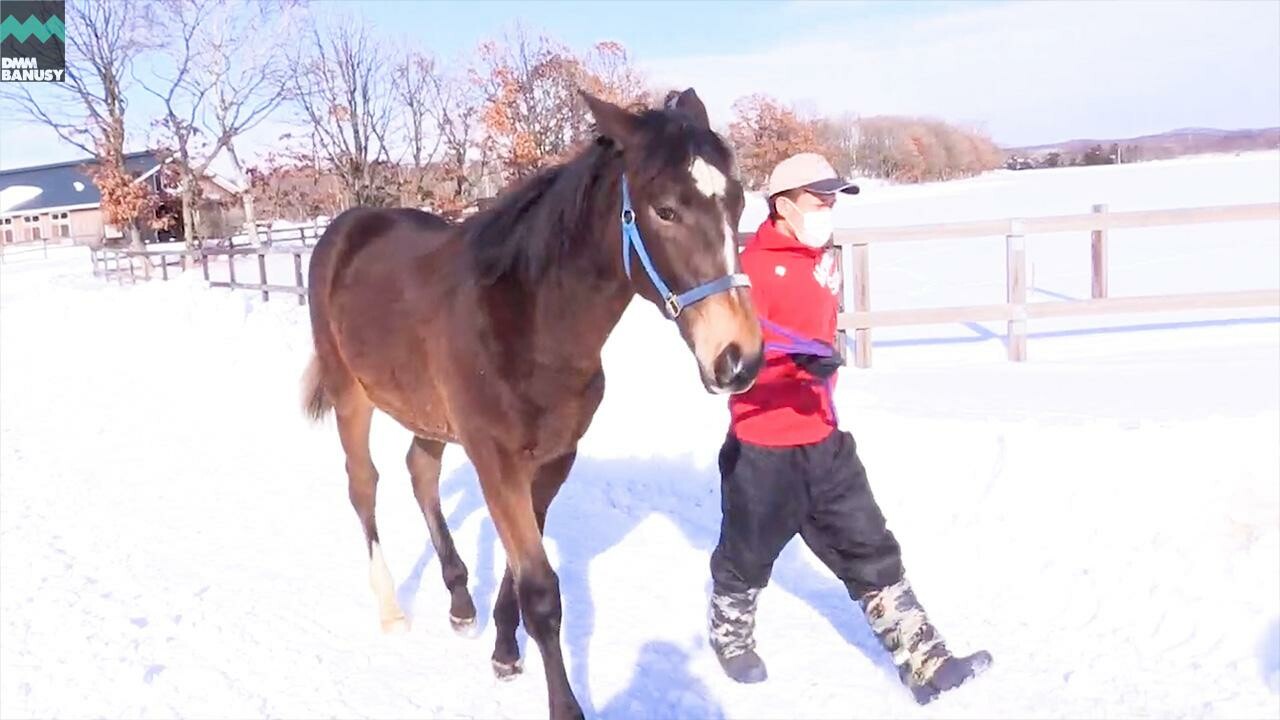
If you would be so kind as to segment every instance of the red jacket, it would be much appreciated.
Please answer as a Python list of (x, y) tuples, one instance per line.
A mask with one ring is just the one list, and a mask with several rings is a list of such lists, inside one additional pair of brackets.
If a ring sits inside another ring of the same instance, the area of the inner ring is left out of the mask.
[[(777, 229), (771, 220), (765, 220), (740, 256), (742, 269), (752, 280), (751, 295), (755, 309), (762, 318), (807, 338), (835, 344), (841, 282), (836, 248), (812, 249)], [(779, 352), (769, 350), (754, 386), (747, 392), (731, 396), (729, 403), (731, 418), (730, 431), (743, 442), (768, 446), (791, 446), (815, 443), (825, 439), (836, 426), (835, 415), (822, 381), (815, 378)], [(775, 334), (765, 327), (765, 343), (788, 343), (788, 338)]]

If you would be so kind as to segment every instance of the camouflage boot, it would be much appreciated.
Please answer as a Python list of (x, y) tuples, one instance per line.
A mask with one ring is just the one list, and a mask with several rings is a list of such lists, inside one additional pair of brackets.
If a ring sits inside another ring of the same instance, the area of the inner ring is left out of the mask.
[(714, 593), (711, 599), (709, 618), (710, 633), (709, 640), (726, 675), (740, 683), (755, 683), (763, 681), (767, 678), (766, 666), (754, 650), (755, 644), (753, 634), (759, 589), (751, 589), (741, 593)]
[(993, 659), (987, 651), (980, 651), (965, 657), (956, 657), (946, 647), (943, 639), (929, 621), (906, 579), (879, 591), (863, 596), (860, 603), (874, 633), (892, 657), (903, 683), (910, 689), (917, 703), (924, 705), (935, 699), (943, 692), (955, 688), (986, 670)]

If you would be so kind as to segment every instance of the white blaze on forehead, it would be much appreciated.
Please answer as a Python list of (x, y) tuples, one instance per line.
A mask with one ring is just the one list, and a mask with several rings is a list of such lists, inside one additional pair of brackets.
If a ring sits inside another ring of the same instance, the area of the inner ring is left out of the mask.
[(724, 225), (725, 233), (724, 247), (725, 273), (733, 273), (738, 254), (736, 233), (727, 223)]
[(717, 195), (724, 195), (727, 184), (727, 180), (724, 174), (704, 159), (698, 155), (690, 165), (689, 171), (698, 190), (707, 197), (713, 197)]

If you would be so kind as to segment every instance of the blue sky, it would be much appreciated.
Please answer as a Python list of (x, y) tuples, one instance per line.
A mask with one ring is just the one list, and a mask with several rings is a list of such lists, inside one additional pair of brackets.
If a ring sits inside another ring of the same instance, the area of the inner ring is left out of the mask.
[(582, 48), (601, 40), (618, 40), (637, 56), (658, 59), (714, 52), (729, 52), (773, 37), (780, 27), (791, 25), (808, 26), (835, 13), (864, 23), (890, 23), (901, 19), (1000, 3), (988, 2), (927, 2), (923, 0), (844, 2), (833, 0), (806, 2), (767, 0), (735, 1), (633, 0), (537, 2), (533, 0), (478, 0), (466, 3), (408, 0), (313, 0), (313, 8), (322, 13), (358, 15), (397, 36), (423, 43), (446, 57), (473, 49), (482, 39), (499, 34), (517, 18), (531, 28), (543, 30), (572, 46)]
[[(405, 0), (312, 0), (313, 11), (330, 18), (362, 18), (397, 43), (421, 47), (448, 61), (465, 56), (482, 40), (499, 37), (518, 20), (534, 32), (544, 32), (580, 50), (599, 40), (620, 40), (655, 86), (693, 86), (706, 101), (714, 124), (726, 126), (734, 98), (754, 92), (766, 92), (810, 112), (925, 115), (982, 128), (1004, 145), (1033, 144), (1079, 137), (1122, 137), (1190, 126), (1235, 127), (1280, 126), (1280, 2), (1261, 0), (1229, 2), (1099, 2), (1094, 0), (997, 2), (899, 0), (887, 2), (839, 2), (835, 0), (764, 1), (540, 2)], [(9, 112), (0, 112), (0, 168), (74, 158), (78, 154), (40, 130), (18, 125)], [(282, 128), (277, 122), (248, 137), (250, 154), (269, 145)], [(147, 103), (140, 98), (133, 108), (142, 111)]]

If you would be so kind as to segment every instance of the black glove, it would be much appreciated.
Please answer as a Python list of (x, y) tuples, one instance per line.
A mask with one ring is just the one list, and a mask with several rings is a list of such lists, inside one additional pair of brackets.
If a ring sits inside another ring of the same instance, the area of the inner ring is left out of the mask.
[(830, 377), (844, 364), (842, 358), (837, 355), (827, 356), (795, 353), (789, 356), (795, 364), (817, 378), (825, 380)]

